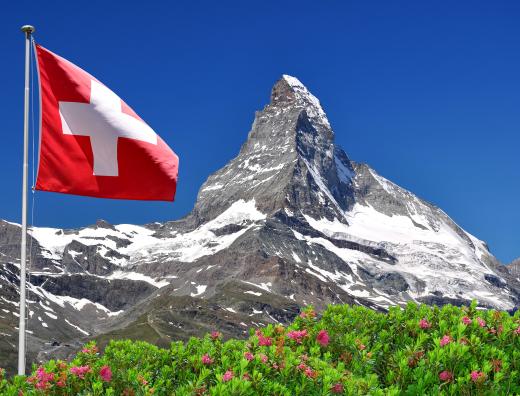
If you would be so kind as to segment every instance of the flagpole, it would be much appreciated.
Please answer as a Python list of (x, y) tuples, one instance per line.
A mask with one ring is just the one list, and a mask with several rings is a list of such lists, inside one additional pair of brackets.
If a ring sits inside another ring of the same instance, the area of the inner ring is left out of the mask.
[(25, 332), (26, 322), (25, 318), (26, 314), (26, 260), (27, 252), (26, 248), (27, 242), (27, 204), (28, 182), (28, 168), (29, 112), (29, 91), (31, 34), (34, 32), (35, 28), (29, 25), (24, 25), (21, 29), (25, 34), (25, 84), (24, 107), (24, 135), (23, 158), (22, 217), (21, 242), (20, 269), (20, 299), (19, 322), (19, 339), (18, 362), (18, 375), (24, 375), (26, 362), (25, 355)]

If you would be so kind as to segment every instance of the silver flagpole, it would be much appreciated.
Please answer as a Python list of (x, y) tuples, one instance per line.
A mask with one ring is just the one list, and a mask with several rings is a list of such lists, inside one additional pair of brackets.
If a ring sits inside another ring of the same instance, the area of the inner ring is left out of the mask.
[(34, 26), (26, 25), (20, 29), (25, 33), (26, 42), (25, 53), (25, 85), (24, 108), (24, 137), (23, 160), (23, 184), (22, 207), (21, 253), (20, 260), (20, 289), (19, 334), (18, 371), (18, 375), (24, 375), (26, 362), (25, 355), (25, 331), (26, 323), (25, 319), (26, 313), (26, 259), (27, 253), (26, 249), (27, 241), (27, 204), (28, 182), (28, 163), (29, 117), (29, 91), (31, 34), (35, 31)]

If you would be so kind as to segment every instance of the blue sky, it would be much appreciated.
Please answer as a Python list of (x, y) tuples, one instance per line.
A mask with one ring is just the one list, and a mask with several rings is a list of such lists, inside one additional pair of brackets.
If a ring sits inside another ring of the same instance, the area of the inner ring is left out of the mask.
[(520, 157), (520, 2), (511, 1), (290, 1), (264, 1), (172, 1), (4, 2), (0, 16), (0, 37), (2, 88), (0, 103), (2, 142), (0, 146), (0, 176), (3, 182), (0, 197), (0, 218), (20, 222), (24, 42), (19, 27), (27, 22), (37, 27), (35, 38), (41, 44), (81, 66), (114, 90), (174, 148), (181, 158), (179, 184), (176, 203), (114, 201), (44, 193), (36, 193), (35, 225), (69, 227), (91, 224), (100, 217), (114, 223), (140, 223), (177, 219), (191, 211), (198, 189), (207, 176), (236, 155), (252, 124), (254, 113), (268, 102), (271, 86), (284, 73), (296, 76), (321, 100), (336, 133), (336, 140), (354, 160), (368, 163), (382, 175), (443, 208), (461, 226), (489, 244), (492, 252), (505, 263), (520, 255)]

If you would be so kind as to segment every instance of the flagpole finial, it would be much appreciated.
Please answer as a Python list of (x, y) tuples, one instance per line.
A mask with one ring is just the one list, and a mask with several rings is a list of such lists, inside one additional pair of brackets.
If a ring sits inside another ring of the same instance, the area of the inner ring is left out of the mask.
[(25, 33), (31, 35), (35, 30), (34, 26), (30, 25), (25, 25), (21, 27), (21, 30)]

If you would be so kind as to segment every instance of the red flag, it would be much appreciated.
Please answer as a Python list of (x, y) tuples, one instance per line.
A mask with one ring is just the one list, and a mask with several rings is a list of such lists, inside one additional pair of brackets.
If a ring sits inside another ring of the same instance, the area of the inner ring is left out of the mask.
[(178, 157), (158, 135), (127, 105), (115, 94), (95, 78), (72, 63), (36, 44), (39, 71), (41, 99), (41, 136), (39, 162), (36, 189), (71, 194), (106, 198), (174, 201), (178, 170)]

